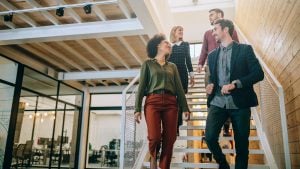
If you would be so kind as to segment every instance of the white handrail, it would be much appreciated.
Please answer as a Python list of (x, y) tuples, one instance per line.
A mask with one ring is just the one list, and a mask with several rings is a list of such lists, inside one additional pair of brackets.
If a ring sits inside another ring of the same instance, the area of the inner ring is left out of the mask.
[(256, 107), (251, 109), (253, 119), (255, 122), (256, 128), (258, 135), (260, 142), (261, 140), (261, 144), (263, 147), (264, 153), (265, 151), (267, 161), (269, 165), (270, 169), (278, 169), (278, 166), (276, 165), (274, 157), (271, 151), (271, 149), (266, 136), (262, 129), (261, 122), (258, 115)]
[(130, 83), (122, 92), (122, 109), (121, 126), (121, 130), (120, 151), (120, 162), (119, 169), (123, 169), (124, 168), (124, 164), (125, 146), (125, 139), (126, 117), (126, 107), (127, 93), (130, 88), (137, 82), (140, 76), (140, 74), (138, 74)]
[[(265, 71), (271, 78), (274, 82), (278, 89), (279, 104), (280, 108), (281, 123), (283, 140), (284, 149), (285, 159), (285, 163), (286, 169), (291, 169), (291, 164), (290, 155), (288, 138), (288, 134), (286, 118), (285, 106), (284, 99), (284, 92), (282, 86), (275, 76), (262, 59), (258, 53), (254, 51), (256, 56), (260, 62)], [(235, 28), (235, 29), (242, 37), (245, 41), (246, 43), (250, 44), (250, 43), (247, 38), (241, 30), (236, 24), (234, 24)]]

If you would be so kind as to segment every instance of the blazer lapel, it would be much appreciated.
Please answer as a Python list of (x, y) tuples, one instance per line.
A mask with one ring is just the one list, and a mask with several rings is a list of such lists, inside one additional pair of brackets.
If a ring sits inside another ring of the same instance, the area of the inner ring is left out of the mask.
[(230, 75), (232, 75), (234, 71), (234, 69), (238, 55), (239, 51), (239, 47), (238, 43), (234, 42), (233, 41), (232, 51), (230, 67)]

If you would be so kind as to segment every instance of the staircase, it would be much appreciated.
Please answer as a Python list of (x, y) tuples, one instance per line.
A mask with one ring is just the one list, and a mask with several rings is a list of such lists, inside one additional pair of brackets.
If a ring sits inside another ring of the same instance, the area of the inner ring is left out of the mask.
[[(186, 169), (195, 168), (218, 168), (218, 165), (213, 158), (210, 160), (210, 152), (203, 140), (207, 115), (206, 97), (205, 86), (205, 73), (204, 71), (200, 73), (195, 73), (195, 84), (193, 88), (189, 87), (188, 92), (186, 96), (191, 111), (192, 113), (190, 122), (185, 122), (180, 128), (180, 133), (174, 146), (173, 159), (172, 158), (171, 168), (173, 169), (182, 168)], [(270, 168), (267, 164), (265, 155), (260, 143), (259, 137), (257, 135), (255, 124), (253, 120), (251, 120), (251, 128), (249, 140), (249, 162), (248, 169), (268, 169)], [(223, 147), (223, 152), (226, 156), (227, 160), (230, 164), (231, 168), (234, 169), (235, 154), (234, 145), (233, 133), (231, 127), (230, 129), (232, 136), (223, 136), (222, 131), (219, 138), (220, 145)], [(146, 162), (142, 163), (144, 168), (150, 168), (149, 160), (145, 159)], [(194, 70), (196, 70), (196, 64), (193, 64)]]

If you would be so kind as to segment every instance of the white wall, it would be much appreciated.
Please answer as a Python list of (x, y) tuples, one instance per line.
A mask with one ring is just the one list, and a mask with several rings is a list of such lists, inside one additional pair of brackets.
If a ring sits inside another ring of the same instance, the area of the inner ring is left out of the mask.
[[(173, 15), (173, 19), (174, 25), (180, 25), (184, 27), (184, 40), (190, 42), (202, 42), (205, 31), (212, 28), (208, 19), (209, 12), (208, 11), (210, 10), (202, 10), (198, 11), (194, 10), (196, 11), (182, 12), (174, 12)], [(219, 8), (223, 10), (225, 14), (224, 18), (233, 20), (234, 19), (234, 15), (235, 9), (232, 7), (228, 8)]]
[(103, 145), (108, 145), (110, 140), (115, 139), (120, 139), (120, 135), (121, 117), (120, 115), (115, 115), (120, 113), (120, 111), (111, 111), (110, 112), (116, 114), (114, 115), (103, 115), (92, 112), (90, 116), (89, 135), (89, 143), (91, 143), (92, 147), (92, 149), (99, 149)]
[(173, 19), (170, 6), (169, 7), (168, 1), (162, 0), (150, 0), (152, 1), (148, 1), (152, 4), (155, 14), (158, 16), (159, 16), (156, 21), (157, 22), (159, 22), (162, 26), (163, 32), (161, 33), (165, 33), (167, 37), (169, 37), (169, 33), (171, 28), (172, 28), (173, 24)]

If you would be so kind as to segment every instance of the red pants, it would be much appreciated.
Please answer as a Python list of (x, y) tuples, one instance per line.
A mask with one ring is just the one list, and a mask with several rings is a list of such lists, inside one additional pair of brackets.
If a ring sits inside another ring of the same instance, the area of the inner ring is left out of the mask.
[[(160, 144), (162, 139), (162, 151), (160, 157), (159, 167), (162, 169), (170, 169), (170, 165), (172, 157), (173, 147), (174, 142), (176, 141), (177, 119), (178, 107), (176, 97), (171, 95), (165, 94), (152, 94), (147, 96), (145, 104), (145, 119), (147, 124), (148, 134), (149, 146), (149, 150), (151, 157), (156, 157), (157, 152), (156, 151), (156, 147)], [(162, 131), (161, 129), (162, 126)]]

